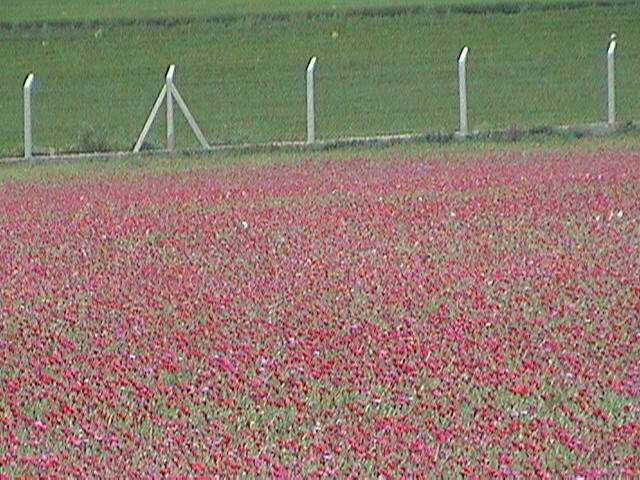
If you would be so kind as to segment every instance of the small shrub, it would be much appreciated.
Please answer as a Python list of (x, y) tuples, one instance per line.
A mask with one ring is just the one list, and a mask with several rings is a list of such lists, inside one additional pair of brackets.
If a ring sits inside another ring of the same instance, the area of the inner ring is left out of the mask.
[(107, 136), (104, 130), (96, 129), (98, 128), (92, 126), (90, 127), (86, 127), (81, 130), (78, 136), (76, 144), (72, 151), (79, 153), (86, 153), (107, 152), (111, 150), (106, 138)]
[(533, 127), (529, 130), (529, 134), (532, 135), (551, 135), (554, 133), (552, 127), (548, 125), (539, 125), (534, 127)]
[(504, 133), (504, 139), (508, 141), (514, 142), (518, 141), (522, 139), (524, 135), (524, 133), (517, 125), (513, 125), (507, 129)]
[(141, 146), (140, 150), (143, 151), (149, 151), (160, 150), (163, 148), (148, 141), (144, 141)]

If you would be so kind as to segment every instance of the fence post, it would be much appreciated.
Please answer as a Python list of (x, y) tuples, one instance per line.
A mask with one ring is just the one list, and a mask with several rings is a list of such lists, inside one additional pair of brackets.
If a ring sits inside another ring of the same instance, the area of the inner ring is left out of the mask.
[(610, 38), (609, 49), (608, 47), (607, 58), (608, 82), (608, 125), (613, 126), (616, 120), (615, 103), (615, 51), (617, 43), (617, 37), (615, 33), (613, 33)]
[(317, 57), (313, 57), (310, 61), (307, 68), (307, 144), (313, 144), (315, 141), (315, 119), (314, 96), (314, 76)]
[(468, 134), (467, 98), (466, 73), (466, 63), (469, 49), (465, 46), (461, 52), (458, 61), (459, 92), (459, 108), (460, 112), (459, 130), (459, 134), (464, 137)]
[(23, 87), (24, 120), (24, 155), (25, 159), (31, 159), (33, 155), (32, 121), (32, 111), (31, 107), (33, 91), (35, 87), (35, 75), (30, 72), (25, 81)]
[(169, 152), (173, 152), (175, 149), (175, 138), (173, 100), (173, 89), (175, 70), (175, 65), (171, 64), (166, 75), (166, 97), (167, 139), (166, 147)]

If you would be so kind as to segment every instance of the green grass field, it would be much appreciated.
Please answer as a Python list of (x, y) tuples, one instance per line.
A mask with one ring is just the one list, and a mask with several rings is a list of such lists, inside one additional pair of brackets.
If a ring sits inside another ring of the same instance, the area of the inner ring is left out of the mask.
[[(305, 134), (305, 66), (311, 55), (318, 55), (316, 122), (318, 139), (357, 135), (455, 130), (457, 126), (456, 56), (464, 44), (471, 47), (469, 71), (469, 112), (471, 129), (593, 122), (605, 118), (605, 51), (609, 34), (615, 30), (620, 38), (617, 60), (618, 118), (623, 121), (640, 117), (640, 41), (638, 4), (631, 5), (479, 15), (414, 12), (401, 15), (263, 18), (249, 17), (223, 22), (194, 21), (171, 26), (158, 24), (10, 28), (0, 31), (0, 58), (7, 59), (0, 73), (0, 156), (20, 155), (22, 138), (22, 80), (32, 70), (40, 77), (34, 105), (36, 150), (40, 152), (131, 148), (162, 85), (166, 65), (177, 63), (177, 86), (212, 144), (303, 139)], [(39, 18), (59, 18), (67, 10), (93, 15), (90, 7), (80, 11), (80, 2), (68, 2), (54, 14), (33, 6), (29, 14), (21, 2), (9, 2), (6, 19), (17, 21)], [(183, 122), (178, 124), (178, 148), (191, 148), (197, 145)], [(156, 2), (159, 10), (150, 16), (170, 15), (173, 2)], [(162, 118), (149, 141), (155, 146), (162, 146)], [(382, 6), (382, 0), (348, 2), (351, 7)], [(226, 2), (227, 13), (239, 13), (239, 2)], [(139, 15), (133, 3), (121, 9), (129, 16)], [(320, 3), (308, 0), (301, 9), (313, 9)], [(212, 14), (194, 7), (189, 14)], [(266, 3), (273, 12), (279, 9), (278, 2)], [(210, 10), (209, 2), (192, 2)], [(387, 5), (410, 4), (406, 2), (383, 2)]]

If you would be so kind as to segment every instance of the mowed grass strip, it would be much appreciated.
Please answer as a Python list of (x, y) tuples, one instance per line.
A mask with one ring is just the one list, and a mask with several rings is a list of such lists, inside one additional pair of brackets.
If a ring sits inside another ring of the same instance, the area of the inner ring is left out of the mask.
[(293, 165), (305, 162), (327, 161), (340, 162), (366, 158), (371, 161), (382, 162), (400, 158), (426, 158), (431, 163), (464, 156), (508, 155), (514, 152), (521, 152), (524, 156), (538, 154), (565, 154), (569, 152), (589, 153), (610, 151), (615, 152), (635, 151), (640, 149), (640, 136), (635, 132), (622, 131), (605, 137), (591, 136), (557, 135), (525, 136), (516, 140), (506, 139), (498, 140), (494, 139), (432, 144), (417, 143), (393, 144), (383, 147), (356, 146), (324, 150), (250, 149), (229, 150), (208, 154), (166, 156), (162, 155), (129, 156), (122, 158), (75, 160), (43, 160), (0, 162), (0, 187), (13, 182), (69, 183), (76, 179), (104, 177), (133, 178), (147, 175), (180, 174), (195, 172), (199, 175), (209, 175), (215, 177), (224, 169), (242, 166), (250, 168), (269, 165)]
[[(168, 63), (177, 63), (177, 86), (212, 144), (305, 139), (305, 66), (311, 55), (318, 55), (316, 112), (317, 138), (432, 131), (453, 131), (458, 127), (456, 58), (463, 45), (471, 47), (468, 84), (471, 129), (591, 122), (604, 119), (606, 95), (605, 53), (609, 34), (614, 31), (619, 35), (617, 66), (619, 120), (637, 119), (640, 113), (640, 36), (637, 6), (615, 7), (594, 7), (565, 11), (550, 10), (515, 14), (463, 15), (341, 16), (292, 21), (241, 21), (217, 24), (198, 22), (170, 26), (142, 25), (68, 29), (20, 29), (0, 33), (0, 57), (8, 59), (0, 74), (0, 94), (4, 101), (0, 114), (0, 156), (20, 154), (22, 138), (22, 80), (32, 70), (40, 77), (34, 104), (36, 152), (131, 149), (163, 82)], [(178, 114), (178, 148), (192, 148), (198, 145)], [(150, 139), (150, 146), (161, 147), (165, 116), (161, 115)]]

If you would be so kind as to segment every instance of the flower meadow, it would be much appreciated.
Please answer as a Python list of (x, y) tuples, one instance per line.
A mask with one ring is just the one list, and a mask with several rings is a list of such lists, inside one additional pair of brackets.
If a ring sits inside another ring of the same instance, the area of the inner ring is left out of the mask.
[(153, 478), (163, 477), (380, 478), (639, 478), (640, 469), (640, 152), (604, 150), (591, 152), (510, 152), (387, 159), (318, 160), (267, 166), (236, 165), (183, 173), (89, 176), (0, 183), (0, 479), (18, 476)]

